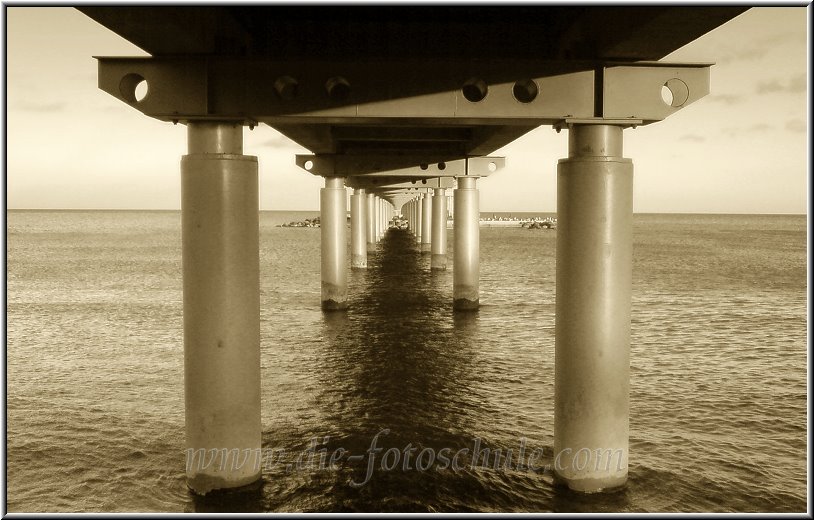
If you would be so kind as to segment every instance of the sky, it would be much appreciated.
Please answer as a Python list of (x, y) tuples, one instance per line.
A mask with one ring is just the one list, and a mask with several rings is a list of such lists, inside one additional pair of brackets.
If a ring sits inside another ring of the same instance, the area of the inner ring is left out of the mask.
[[(809, 169), (808, 126), (807, 7), (755, 7), (666, 57), (662, 61), (716, 63), (711, 72), (711, 94), (661, 122), (625, 131), (624, 155), (634, 162), (634, 211), (648, 213), (807, 213)], [(76, 10), (66, 7), (10, 7), (6, 8), (6, 173), (8, 209), (180, 209), (180, 158), (186, 149), (186, 127), (151, 119), (98, 89), (94, 56), (147, 56), (144, 52)], [(480, 182), (481, 211), (556, 212), (556, 160), (567, 156), (567, 136), (545, 125), (493, 153), (507, 157), (507, 167)], [(244, 154), (258, 156), (260, 176), (260, 210), (318, 210), (322, 180), (296, 167), (293, 155), (309, 152), (262, 124), (244, 132)]]

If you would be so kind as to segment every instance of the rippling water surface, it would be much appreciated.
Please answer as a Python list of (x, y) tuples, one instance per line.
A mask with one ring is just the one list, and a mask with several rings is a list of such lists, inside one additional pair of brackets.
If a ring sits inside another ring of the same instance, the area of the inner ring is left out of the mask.
[[(215, 498), (195, 498), (185, 488), (180, 239), (179, 212), (13, 212), (8, 212), (7, 445), (8, 511), (799, 511), (806, 510), (806, 220), (804, 216), (636, 215), (635, 220), (629, 483), (623, 492), (583, 497), (554, 487), (547, 472), (466, 465), (458, 472), (433, 466), (426, 470), (381, 469), (378, 462), (366, 485), (367, 461), (341, 461), (335, 467), (288, 469), (285, 464), (265, 463), (263, 487), (253, 493)], [(404, 232), (391, 232), (370, 257), (368, 271), (350, 273), (350, 311), (323, 315), (319, 306), (319, 229), (275, 228), (277, 224), (316, 213), (263, 212), (260, 220), (263, 447), (284, 450), (290, 461), (309, 448), (363, 454), (378, 431), (381, 448), (450, 450), (479, 446), (517, 453), (523, 438), (528, 452), (542, 450), (541, 464), (550, 462), (553, 428), (555, 230), (481, 229), (481, 310), (457, 315), (451, 311), (452, 270), (435, 274)]]

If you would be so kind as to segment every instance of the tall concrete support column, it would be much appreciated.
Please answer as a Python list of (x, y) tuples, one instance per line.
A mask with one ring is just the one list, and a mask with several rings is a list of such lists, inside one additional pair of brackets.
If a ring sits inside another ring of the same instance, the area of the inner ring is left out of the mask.
[(375, 251), (376, 240), (375, 239), (375, 195), (372, 193), (367, 193), (366, 198), (367, 203), (366, 210), (367, 234), (366, 232), (367, 242), (367, 251)]
[(320, 225), (321, 229), (321, 302), (323, 310), (342, 310), (347, 308), (346, 235), (347, 220), (346, 195), (343, 178), (335, 177), (325, 177), (325, 186), (320, 192), (321, 209)]
[[(234, 488), (254, 483), (261, 478), (259, 458), (261, 445), (259, 288), (259, 237), (258, 169), (256, 157), (242, 155), (242, 124), (197, 122), (188, 124), (188, 153), (181, 161), (182, 193), (182, 238), (185, 416), (187, 459), (187, 484), (195, 493), (204, 494), (214, 490)], [(213, 453), (227, 458), (203, 461)], [(230, 459), (227, 454), (239, 453), (239, 460)]]
[(417, 235), (417, 222), (416, 215), (418, 200), (417, 198), (410, 201), (410, 227), (411, 233), (415, 238)]
[(366, 196), (363, 189), (354, 189), (351, 199), (351, 248), (352, 252), (351, 263), (351, 267), (355, 269), (365, 269), (367, 266), (367, 224), (365, 210), (367, 205)]
[(434, 193), (432, 207), (433, 214), (432, 219), (431, 250), (431, 269), (436, 270), (445, 270), (447, 263), (447, 220), (446, 197), (444, 188), (435, 188)]
[(423, 193), (417, 197), (416, 202), (415, 219), (416, 217), (416, 236), (415, 234), (416, 241), (419, 245), (419, 249), (422, 241), (423, 227), (423, 208), (424, 198)]
[(374, 215), (375, 227), (375, 235), (374, 235), (376, 244), (380, 240), (381, 234), (381, 200), (378, 196), (374, 199), (375, 201), (375, 211)]
[(378, 230), (379, 228), (379, 241), (383, 238), (385, 231), (384, 220), (384, 216), (386, 208), (386, 200), (379, 198), (379, 211), (378, 215), (379, 223)]
[(454, 190), (454, 260), (453, 283), (453, 308), (457, 310), (476, 310), (479, 306), (479, 193), (476, 185), (477, 177), (457, 177), (458, 188)]
[(411, 235), (415, 236), (415, 198), (409, 202), (409, 212), (407, 213), (408, 217), (408, 226)]
[(422, 234), (420, 252), (429, 254), (431, 252), (432, 220), (432, 198), (429, 194), (425, 194), (423, 199), (422, 212), (422, 230), (424, 230)]
[(555, 480), (579, 492), (594, 492), (616, 488), (626, 483), (628, 471), (629, 364), (631, 304), (632, 243), (632, 185), (633, 169), (631, 160), (622, 158), (622, 128), (609, 125), (576, 125), (569, 129), (569, 157), (558, 162), (558, 225), (556, 251), (555, 402), (554, 438)]
[(407, 223), (407, 229), (409, 233), (411, 229), (410, 208), (410, 202), (408, 201), (402, 206), (401, 211), (403, 216)]

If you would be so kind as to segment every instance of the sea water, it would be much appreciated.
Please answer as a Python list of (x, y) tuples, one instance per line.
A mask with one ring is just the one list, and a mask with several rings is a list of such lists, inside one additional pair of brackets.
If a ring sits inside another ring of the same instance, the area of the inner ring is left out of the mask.
[[(520, 447), (550, 463), (553, 427), (555, 260), (556, 230), (481, 229), (481, 309), (473, 314), (452, 312), (452, 229), (449, 236), (450, 270), (435, 273), (406, 232), (390, 232), (369, 257), (368, 270), (349, 272), (349, 311), (329, 314), (320, 311), (319, 228), (276, 228), (281, 223), (317, 216), (317, 212), (261, 212), (260, 252), (263, 449), (281, 457), (263, 461), (263, 487), (249, 493), (199, 498), (187, 491), (185, 477), (180, 214), (176, 212), (104, 211), (11, 211), (7, 213), (7, 507), (9, 512), (198, 511), (487, 511), (590, 512), (805, 511), (807, 498), (806, 431), (807, 387), (806, 216), (635, 215), (630, 400), (630, 473), (627, 488), (615, 493), (583, 496), (553, 486), (550, 472), (517, 464)], [(445, 449), (512, 452), (512, 463), (477, 464), (463, 456), (454, 469), (428, 457)], [(367, 456), (326, 465), (314, 463), (314, 453), (366, 455), (374, 438), (381, 449), (369, 472)], [(384, 468), (380, 458), (390, 449), (392, 457)], [(427, 454), (418, 468), (415, 458)]]

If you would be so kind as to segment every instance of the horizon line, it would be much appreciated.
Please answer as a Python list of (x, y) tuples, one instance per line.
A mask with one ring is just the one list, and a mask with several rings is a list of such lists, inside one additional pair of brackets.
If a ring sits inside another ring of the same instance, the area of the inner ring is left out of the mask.
[[(46, 212), (87, 212), (91, 211), (108, 212), (181, 212), (181, 209), (155, 209), (133, 208), (6, 208), (6, 212), (20, 211), (29, 212), (39, 211)], [(792, 212), (782, 213), (778, 212), (772, 213), (750, 212), (752, 213), (736, 212), (697, 212), (675, 211), (654, 212), (650, 211), (641, 212), (635, 210), (632, 214), (649, 215), (760, 215), (783, 216), (807, 216), (809, 213), (798, 213)], [(480, 214), (487, 213), (545, 213), (556, 214), (556, 211), (538, 210), (480, 210)], [(259, 212), (314, 212), (319, 213), (320, 209), (260, 209)], [(349, 208), (347, 213), (350, 213)]]

